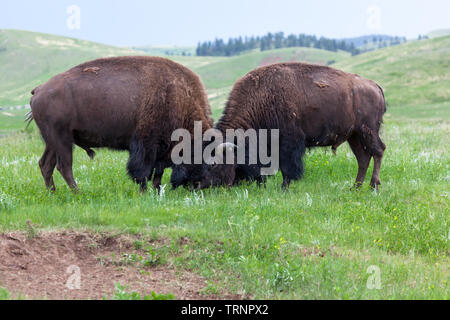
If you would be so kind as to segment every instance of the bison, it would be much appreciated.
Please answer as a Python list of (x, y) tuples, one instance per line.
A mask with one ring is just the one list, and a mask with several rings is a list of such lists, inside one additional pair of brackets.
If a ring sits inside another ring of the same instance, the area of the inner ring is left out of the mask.
[[(279, 165), (283, 178), (283, 188), (287, 188), (292, 180), (301, 179), (303, 172), (302, 159), (306, 148), (331, 146), (334, 153), (338, 146), (347, 140), (359, 164), (355, 185), (359, 186), (363, 183), (371, 158), (374, 157), (374, 170), (370, 185), (376, 189), (380, 183), (380, 169), (385, 146), (379, 136), (379, 131), (386, 108), (383, 90), (374, 82), (354, 74), (347, 73), (325, 66), (297, 63), (279, 63), (255, 69), (237, 81), (232, 90), (222, 116), (215, 127), (223, 133), (228, 129), (279, 129)], [(198, 185), (202, 188), (217, 185), (231, 185), (243, 179), (261, 181), (265, 181), (265, 176), (260, 175), (261, 164), (251, 165), (247, 162), (240, 164), (235, 162), (231, 164), (203, 164), (202, 168), (185, 165), (176, 166), (172, 174), (172, 183), (173, 187), (190, 182)], [(216, 149), (233, 151), (229, 143), (221, 145)]]
[(46, 146), (39, 164), (47, 188), (55, 191), (55, 185), (52, 177), (55, 165), (71, 189), (78, 188), (73, 176), (72, 167), (72, 153), (74, 144), (84, 149), (92, 159), (95, 154), (92, 148), (104, 147), (117, 150), (127, 150), (130, 156), (127, 166), (129, 176), (140, 185), (142, 191), (146, 190), (148, 181), (153, 177), (153, 186), (159, 189), (164, 169), (171, 166), (170, 152), (175, 143), (171, 141), (171, 133), (177, 128), (193, 129), (195, 121), (201, 121), (204, 131), (213, 126), (210, 108), (203, 84), (197, 75), (182, 65), (161, 57), (136, 57), (119, 57), (99, 59), (84, 63), (56, 76), (32, 91), (30, 120), (35, 120)]

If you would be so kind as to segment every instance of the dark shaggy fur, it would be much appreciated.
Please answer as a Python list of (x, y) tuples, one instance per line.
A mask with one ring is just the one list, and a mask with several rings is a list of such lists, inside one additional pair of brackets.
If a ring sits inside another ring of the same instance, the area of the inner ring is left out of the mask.
[(130, 156), (127, 168), (130, 176), (145, 190), (147, 181), (154, 175), (153, 185), (158, 189), (165, 168), (171, 165), (170, 154), (172, 148), (171, 135), (175, 129), (184, 128), (193, 132), (194, 121), (202, 121), (204, 131), (212, 126), (209, 106), (204, 88), (198, 76), (183, 66), (167, 59), (156, 57), (119, 57), (100, 59), (84, 63), (52, 78), (46, 83), (33, 90), (31, 102), (32, 116), (36, 123), (46, 144), (46, 149), (39, 163), (47, 188), (55, 189), (52, 174), (56, 166), (70, 187), (77, 188), (72, 172), (72, 149), (74, 144), (84, 149), (92, 159), (96, 154), (91, 148), (105, 147), (118, 150), (129, 150)]
[[(303, 173), (302, 159), (306, 148), (321, 146), (332, 146), (335, 151), (340, 144), (348, 141), (357, 159), (359, 168), (356, 184), (362, 184), (371, 158), (374, 157), (374, 169), (371, 184), (374, 188), (380, 184), (379, 175), (382, 157), (385, 147), (378, 134), (386, 106), (383, 91), (375, 82), (362, 78), (358, 75), (346, 73), (329, 67), (299, 63), (281, 63), (263, 67), (253, 70), (235, 83), (223, 114), (216, 127), (223, 132), (229, 129), (280, 129), (280, 169), (283, 175), (283, 186), (288, 187), (290, 182), (301, 178)], [(255, 180), (260, 179), (254, 166), (238, 165), (217, 165), (204, 171), (204, 186), (222, 184), (230, 184), (230, 180), (222, 179), (223, 176)]]

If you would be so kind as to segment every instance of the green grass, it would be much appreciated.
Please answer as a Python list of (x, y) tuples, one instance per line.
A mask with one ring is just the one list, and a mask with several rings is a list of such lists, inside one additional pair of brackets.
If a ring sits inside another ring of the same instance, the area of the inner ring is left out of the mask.
[(172, 294), (158, 294), (153, 291), (148, 295), (141, 295), (140, 293), (136, 292), (131, 292), (127, 291), (127, 287), (122, 285), (118, 282), (115, 286), (115, 292), (112, 297), (104, 297), (104, 300), (172, 300), (176, 297)]
[(9, 300), (11, 299), (11, 295), (7, 289), (0, 287), (0, 300)]
[[(365, 184), (360, 191), (349, 191), (357, 170), (355, 158), (347, 146), (340, 147), (336, 156), (319, 148), (305, 155), (306, 171), (303, 179), (292, 184), (289, 192), (281, 192), (281, 175), (269, 179), (267, 189), (260, 189), (255, 185), (244, 185), (227, 189), (222, 188), (193, 192), (183, 189), (168, 191), (169, 187), (159, 196), (152, 191), (145, 195), (140, 194), (138, 188), (127, 176), (125, 170), (127, 153), (99, 150), (97, 158), (91, 162), (81, 149), (75, 149), (74, 173), (82, 191), (76, 195), (68, 190), (59, 174), (55, 172), (56, 194), (46, 192), (37, 163), (44, 147), (36, 131), (19, 133), (0, 139), (1, 160), (0, 177), (0, 231), (26, 230), (26, 221), (30, 220), (41, 230), (80, 229), (148, 234), (178, 242), (184, 236), (192, 240), (180, 251), (168, 255), (174, 265), (194, 270), (228, 291), (247, 294), (253, 298), (348, 299), (449, 298), (448, 248), (449, 227), (449, 124), (448, 119), (405, 119), (389, 113), (386, 117), (382, 135), (387, 147), (381, 173), (382, 185), (379, 192), (374, 192)], [(370, 275), (366, 270), (373, 265), (380, 267), (382, 288), (376, 291), (365, 286)], [(163, 184), (169, 184), (170, 171), (165, 173)]]
[(0, 110), (0, 136), (19, 130), (23, 129), (25, 125), (24, 118), (25, 114), (30, 110)]

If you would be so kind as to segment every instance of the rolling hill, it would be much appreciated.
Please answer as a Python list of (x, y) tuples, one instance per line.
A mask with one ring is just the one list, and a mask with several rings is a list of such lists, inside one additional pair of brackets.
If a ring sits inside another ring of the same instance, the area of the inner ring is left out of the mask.
[(450, 28), (448, 29), (440, 29), (429, 32), (427, 35), (429, 38), (433, 38), (446, 36), (450, 35)]
[(392, 105), (402, 105), (406, 104), (414, 105), (450, 102), (450, 36), (408, 42), (398, 46), (381, 49), (353, 57), (336, 63), (333, 67), (346, 71), (360, 74), (360, 75), (374, 80), (384, 87), (388, 103)]
[(30, 96), (30, 91), (38, 85), (46, 81), (55, 74), (57, 74), (85, 61), (100, 57), (123, 55), (137, 55), (143, 53), (127, 49), (108, 46), (87, 41), (51, 35), (32, 32), (15, 30), (0, 30), (0, 105), (16, 105), (28, 103)]
[[(200, 75), (207, 88), (214, 115), (217, 117), (224, 105), (228, 94), (234, 82), (249, 71), (259, 66), (283, 61), (303, 61), (321, 64), (330, 64), (342, 70), (356, 73), (376, 81), (384, 87), (388, 102), (392, 106), (421, 105), (439, 103), (447, 103), (450, 99), (450, 35), (419, 41), (413, 41), (393, 47), (386, 48), (352, 57), (347, 52), (333, 52), (310, 48), (288, 48), (265, 51), (255, 50), (238, 56), (224, 57), (172, 56), (168, 57), (192, 69)], [(82, 62), (99, 57), (125, 55), (142, 55), (146, 52), (123, 48), (119, 48), (86, 41), (51, 35), (17, 30), (0, 30), (0, 106), (28, 104), (31, 89), (47, 80), (54, 75)]]
[[(119, 48), (81, 40), (33, 32), (14, 30), (0, 30), (0, 106), (27, 104), (30, 98), (30, 91), (38, 85), (46, 81), (54, 75), (64, 71), (80, 63), (100, 57), (127, 55), (144, 55), (146, 52), (124, 48)], [(213, 109), (220, 109), (233, 83), (240, 77), (255, 67), (266, 64), (284, 61), (305, 61), (326, 64), (347, 58), (350, 54), (343, 52), (332, 52), (310, 48), (290, 48), (260, 52), (250, 52), (239, 56), (227, 57), (170, 56), (168, 57), (192, 69), (201, 76), (209, 92)], [(161, 47), (158, 52), (162, 53), (165, 49)]]
[(184, 56), (182, 55), (189, 56), (195, 56), (196, 52), (196, 47), (190, 46), (166, 46), (162, 45), (164, 46), (146, 46), (132, 47), (133, 50), (142, 51), (149, 55), (158, 56), (165, 56), (170, 55), (177, 56), (175, 55)]

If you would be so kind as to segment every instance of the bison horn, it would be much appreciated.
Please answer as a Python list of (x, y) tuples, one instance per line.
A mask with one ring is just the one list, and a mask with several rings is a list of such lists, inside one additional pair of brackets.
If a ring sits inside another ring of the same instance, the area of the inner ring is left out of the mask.
[(222, 143), (217, 146), (215, 150), (216, 154), (216, 155), (221, 154), (223, 154), (224, 149), (225, 150), (230, 151), (238, 148), (238, 146), (232, 143), (228, 142), (224, 143)]

